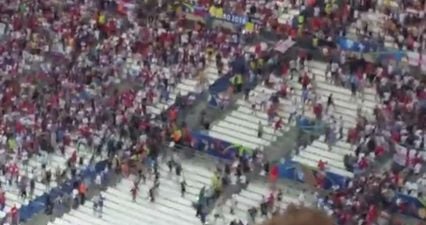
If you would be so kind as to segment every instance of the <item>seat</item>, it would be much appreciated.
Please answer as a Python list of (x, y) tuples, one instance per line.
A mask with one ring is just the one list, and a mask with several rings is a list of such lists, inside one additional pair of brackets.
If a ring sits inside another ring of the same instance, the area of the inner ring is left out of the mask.
[(256, 136), (253, 137), (241, 132), (234, 132), (233, 130), (229, 130), (229, 129), (217, 126), (213, 126), (211, 129), (211, 131), (213, 131), (225, 134), (240, 139), (243, 143), (246, 142), (250, 142), (252, 143), (260, 146), (264, 145), (268, 145), (271, 143), (267, 141), (259, 138)]
[(261, 94), (267, 94), (271, 96), (272, 95), (278, 92), (277, 91), (277, 90), (272, 89), (265, 87), (267, 86), (261, 85), (257, 85), (259, 86), (256, 86), (253, 90), (254, 93)]
[[(201, 182), (208, 183), (211, 181), (211, 178), (214, 173), (211, 171), (203, 167), (197, 166), (193, 165), (195, 164), (186, 163), (184, 164), (183, 165), (184, 171), (192, 173), (192, 176), (197, 177), (197, 179), (201, 181)], [(186, 167), (186, 171), (185, 169)], [(197, 176), (194, 176), (195, 175)]]
[[(293, 160), (311, 168), (317, 170), (317, 161), (313, 161), (309, 159), (304, 158), (298, 155), (297, 155), (292, 158)], [(353, 173), (352, 173), (348, 171), (337, 168), (331, 167), (330, 167), (326, 169), (328, 171), (335, 174), (345, 177), (352, 178), (354, 177)]]
[(256, 149), (260, 147), (259, 145), (251, 143), (248, 143), (240, 139), (233, 137), (220, 133), (213, 131), (209, 131), (208, 134), (211, 137), (226, 141), (230, 143), (237, 144), (246, 147), (250, 149)]
[[(189, 181), (185, 181), (187, 182), (186, 190), (185, 199), (189, 199), (191, 201), (197, 201), (198, 197), (199, 189), (189, 185), (188, 182)], [(161, 185), (164, 185), (170, 187), (168, 188), (180, 189), (180, 186), (178, 186), (178, 183), (174, 183), (171, 179), (161, 178), (160, 176), (160, 181)]]
[(259, 203), (262, 199), (262, 196), (268, 197), (266, 196), (270, 193), (266, 192), (262, 193), (247, 191), (249, 190), (242, 190), (240, 194), (240, 196), (244, 197), (245, 199), (249, 199), (250, 201)]
[[(318, 88), (326, 90), (330, 92), (339, 93), (338, 98), (343, 101), (353, 102), (357, 104), (357, 105), (361, 105), (365, 106), (369, 108), (375, 108), (376, 104), (375, 101), (376, 97), (373, 95), (369, 93), (365, 93), (364, 95), (365, 101), (363, 102), (359, 99), (353, 99), (351, 96), (352, 94), (350, 90), (342, 87), (336, 87), (335, 85), (331, 85), (325, 81), (325, 76), (323, 80), (320, 78), (316, 84)], [(317, 77), (322, 77), (323, 76), (319, 76)]]
[(108, 212), (113, 212), (118, 215), (122, 215), (130, 220), (132, 220), (137, 223), (140, 220), (146, 221), (148, 223), (156, 223), (165, 222), (164, 219), (162, 220), (150, 214), (150, 210), (141, 211), (141, 214), (136, 211), (132, 210), (128, 210), (128, 208), (122, 206), (121, 204), (117, 203), (117, 197), (105, 192), (104, 195), (106, 199), (106, 200), (103, 211)]
[(198, 85), (198, 83), (196, 79), (183, 79), (181, 82), (181, 83), (187, 85), (185, 86), (194, 87)]
[(67, 221), (62, 219), (63, 218), (56, 218), (53, 223), (55, 225), (73, 225), (73, 224)]
[(87, 225), (91, 225), (91, 223), (80, 218), (75, 217), (69, 214), (64, 214), (63, 217), (63, 219), (72, 224)]
[[(219, 122), (216, 126), (222, 127), (227, 129), (230, 130), (234, 130), (234, 131), (243, 133), (246, 135), (253, 136), (251, 137), (257, 138), (257, 130), (249, 129), (247, 129), (243, 127), (237, 123), (230, 123), (231, 120), (227, 120), (229, 121), (219, 121)], [(264, 135), (260, 138), (262, 139), (269, 142), (272, 142), (276, 140), (276, 137), (268, 134), (262, 134)]]
[(315, 70), (325, 71), (327, 68), (327, 63), (326, 63), (320, 61), (312, 60), (311, 62), (310, 60), (310, 65), (312, 69), (310, 70), (317, 69)]
[[(353, 151), (349, 148), (349, 149), (345, 146), (344, 148), (343, 146), (345, 142), (341, 141), (337, 141), (336, 144), (331, 147), (331, 152), (341, 155), (342, 157), (345, 155), (353, 155)], [(328, 145), (324, 142), (317, 140), (316, 140), (310, 145), (319, 149), (326, 150), (328, 151)]]
[(267, 192), (271, 189), (268, 186), (263, 183), (253, 183), (247, 187), (246, 190), (247, 191), (251, 191), (249, 192), (255, 193), (259, 195), (264, 195), (262, 194), (269, 193)]
[[(256, 110), (254, 112), (252, 111), (250, 103), (247, 102), (241, 99), (239, 99), (238, 101), (237, 99), (237, 104), (241, 106), (238, 109), (238, 110), (247, 114), (252, 115), (264, 121), (264, 125), (267, 124), (268, 124), (268, 117), (266, 113), (267, 112), (264, 112)], [(280, 104), (281, 103), (279, 107), (281, 110), (278, 111), (278, 116), (280, 116), (285, 120), (287, 120), (290, 114), (291, 113), (285, 109), (289, 108), (287, 106), (291, 104), (288, 100), (280, 100)]]
[[(314, 154), (309, 153), (311, 152), (304, 151), (300, 151), (299, 154), (300, 157), (308, 159), (312, 161), (317, 162), (320, 160), (326, 161), (326, 159), (324, 157), (320, 157), (320, 155)], [(327, 160), (327, 164), (331, 167), (337, 168), (343, 170), (345, 170), (345, 168), (342, 161), (328, 160)]]
[(156, 115), (160, 115), (162, 111), (160, 111), (162, 110), (153, 106), (147, 106), (147, 111), (152, 114)]
[[(123, 221), (120, 222), (118, 218), (121, 216), (116, 212), (110, 210), (110, 208), (103, 207), (103, 209), (102, 218), (97, 217), (94, 215), (94, 211), (93, 208), (89, 207), (93, 205), (93, 202), (89, 201), (91, 202), (86, 202), (89, 204), (81, 205), (80, 205), (78, 209), (73, 211), (77, 211), (80, 213), (85, 214), (85, 215), (93, 218), (97, 218), (97, 220), (101, 220), (105, 225), (112, 225), (117, 224), (117, 225), (123, 222)], [(126, 221), (126, 223), (131, 224), (133, 224), (131, 222), (129, 223), (129, 221)], [(121, 218), (119, 219), (124, 219), (122, 218)]]
[[(179, 83), (179, 85), (178, 83), (176, 89), (180, 91), (182, 95), (187, 95), (189, 93), (193, 93), (197, 92), (197, 88), (195, 84), (194, 86), (183, 83)], [(190, 79), (185, 79), (188, 80)]]
[(250, 121), (256, 120), (261, 121), (265, 126), (267, 123), (268, 117), (266, 113), (261, 111), (255, 110), (252, 109), (250, 103), (240, 99), (241, 100), (237, 100), (237, 105), (239, 105), (238, 109), (236, 110), (239, 112), (246, 114), (245, 118), (251, 119)]
[(307, 146), (303, 151), (309, 152), (311, 154), (320, 156), (322, 158), (327, 160), (342, 161), (343, 159), (342, 155), (335, 153), (334, 152), (318, 148), (314, 148), (316, 147), (309, 145), (311, 146)]
[[(225, 116), (225, 121), (229, 121), (229, 122), (243, 126), (256, 131), (256, 135), (259, 124), (258, 126), (259, 120), (263, 126), (264, 135), (265, 134), (267, 134), (273, 136), (278, 136), (281, 134), (279, 130), (275, 132), (271, 125), (266, 121), (264, 119), (260, 119), (256, 120), (250, 119), (250, 116), (246, 114), (239, 111), (232, 111), (231, 114), (226, 117)], [(257, 116), (258, 115), (262, 113), (256, 112)], [(239, 110), (242, 109), (241, 105), (239, 109)]]
[[(160, 213), (171, 216), (176, 219), (178, 219), (187, 223), (190, 222), (194, 223), (199, 221), (192, 215), (190, 217), (181, 211), (185, 210), (181, 208), (179, 209), (181, 212), (177, 211), (176, 210), (175, 208), (171, 208), (170, 205), (171, 202), (163, 199), (162, 200), (161, 195), (160, 194), (157, 198), (155, 203), (149, 203), (146, 198), (140, 197), (137, 205), (144, 205), (144, 203), (149, 204), (149, 207), (156, 210), (159, 214)], [(111, 189), (111, 192), (115, 192), (116, 194), (127, 193), (129, 192), (129, 187), (127, 186), (118, 186), (117, 189)], [(177, 189), (175, 194), (179, 195), (179, 191)], [(133, 203), (131, 202), (129, 203), (125, 203), (129, 206)], [(147, 193), (148, 189), (147, 188), (145, 193)], [(130, 194), (127, 196), (130, 197)], [(160, 187), (161, 189), (161, 184)]]
[[(160, 185), (159, 189), (160, 191), (160, 196), (163, 198), (167, 198), (167, 200), (171, 203), (167, 203), (169, 204), (169, 206), (175, 205), (175, 207), (177, 202), (180, 205), (176, 207), (178, 208), (183, 206), (187, 206), (192, 207), (192, 202), (189, 200), (181, 197), (179, 192), (180, 188), (176, 186), (177, 187), (172, 187), (168, 185)], [(128, 180), (124, 180), (116, 187), (120, 187), (124, 189), (131, 187), (133, 182)], [(149, 190), (149, 189), (147, 185), (142, 185), (140, 188), (141, 191), (144, 190), (146, 194)], [(161, 180), (159, 184), (162, 184)]]
[[(148, 203), (151, 205), (146, 206), (145, 199), (136, 203), (131, 202), (130, 192), (126, 193), (122, 193), (122, 192), (112, 188), (109, 188), (105, 193), (105, 197), (108, 201), (112, 201), (116, 204), (112, 204), (111, 206), (125, 211), (126, 214), (130, 216), (131, 215), (136, 218), (142, 219), (143, 221), (144, 216), (152, 219), (153, 224), (158, 220), (166, 221), (170, 223), (178, 223), (179, 220), (172, 217), (168, 214), (158, 210), (154, 206), (155, 204)], [(143, 212), (143, 215), (139, 214), (138, 211)]]
[(75, 210), (71, 210), (71, 212), (69, 213), (71, 216), (75, 216), (77, 218), (81, 218), (81, 219), (91, 223), (91, 224), (96, 225), (109, 225), (109, 224), (96, 217), (91, 216), (84, 213), (79, 209)]

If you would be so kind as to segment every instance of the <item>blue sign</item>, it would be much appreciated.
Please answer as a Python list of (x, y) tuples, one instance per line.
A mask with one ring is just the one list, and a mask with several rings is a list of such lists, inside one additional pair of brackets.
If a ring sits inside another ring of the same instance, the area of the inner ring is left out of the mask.
[(191, 147), (195, 149), (216, 157), (229, 160), (233, 159), (238, 154), (248, 154), (249, 150), (241, 146), (237, 145), (221, 140), (211, 137), (205, 132), (201, 131), (197, 131), (191, 133), (192, 140)]
[(228, 22), (229, 22), (242, 25), (246, 24), (248, 22), (248, 18), (245, 16), (232, 15), (232, 14), (225, 13), (223, 16), (223, 19), (227, 21)]
[(350, 39), (345, 38), (341, 38), (339, 39), (338, 39), (337, 43), (339, 46), (341, 48), (348, 51), (362, 52), (366, 52), (373, 51), (377, 50), (376, 46), (375, 46), (371, 43), (367, 43), (354, 41)]
[[(316, 185), (316, 180), (309, 180), (309, 178), (314, 178), (316, 179), (319, 175), (317, 170), (308, 168), (302, 169), (304, 166), (294, 161), (288, 160), (284, 162), (279, 164), (278, 163), (280, 178), (281, 178), (307, 183), (311, 185)], [(347, 178), (330, 172), (325, 172), (319, 176), (324, 176), (323, 181), (322, 188), (327, 190), (332, 188), (334, 186), (338, 186), (341, 188), (345, 188), (347, 183)]]

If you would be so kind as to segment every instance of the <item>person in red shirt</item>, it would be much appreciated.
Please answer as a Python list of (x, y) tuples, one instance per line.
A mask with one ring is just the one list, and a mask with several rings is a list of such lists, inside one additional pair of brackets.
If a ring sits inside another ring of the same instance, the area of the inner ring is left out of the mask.
[(378, 215), (378, 211), (375, 205), (371, 205), (369, 208), (367, 215), (366, 214), (366, 219), (367, 225), (372, 225), (376, 220)]
[(322, 116), (322, 104), (318, 102), (314, 105), (313, 110), (317, 120), (321, 120)]
[(358, 164), (359, 168), (362, 170), (366, 169), (368, 166), (368, 161), (366, 157), (364, 157), (366, 156), (362, 157)]
[(301, 83), (303, 88), (307, 88), (307, 87), (310, 83), (310, 79), (307, 73), (305, 73), (301, 79)]
[(3, 210), (6, 205), (6, 199), (5, 192), (3, 191), (1, 191), (0, 196), (0, 210)]
[(378, 157), (382, 156), (384, 154), (385, 150), (383, 147), (384, 146), (377, 145), (374, 152), (375, 152), (375, 156)]
[(76, 163), (77, 159), (77, 152), (78, 151), (74, 150), (69, 160), (70, 164), (72, 164), (72, 165)]
[(168, 116), (170, 122), (172, 122), (176, 121), (177, 117), (177, 109), (176, 107), (172, 107), (169, 111)]
[(284, 83), (282, 83), (280, 87), (279, 95), (282, 97), (286, 98), (287, 96), (287, 88), (288, 88), (286, 84)]
[(322, 172), (318, 172), (315, 177), (316, 179), (316, 186), (320, 188), (323, 188), (324, 186), (325, 180), (325, 176)]
[(397, 143), (399, 143), (401, 139), (401, 136), (399, 132), (397, 131), (392, 131), (391, 134), (392, 140)]
[(85, 182), (81, 182), (79, 186), (79, 193), (81, 205), (84, 205), (86, 197), (87, 190), (87, 186), (83, 183)]
[(275, 123), (274, 128), (274, 132), (275, 132), (280, 129), (282, 129), (283, 121), (281, 117), (279, 117), (279, 118)]
[(279, 173), (279, 169), (277, 165), (276, 165), (272, 167), (270, 172), (269, 177), (271, 183), (275, 183), (277, 181)]
[(16, 206), (16, 204), (14, 204), (10, 211), (11, 214), (12, 224), (17, 224), (18, 218), (18, 210)]
[(273, 208), (274, 204), (275, 201), (273, 200), (275, 200), (274, 196), (275, 195), (271, 192), (269, 196), (268, 197), (267, 201), (268, 205), (271, 209)]
[(322, 171), (324, 171), (326, 168), (327, 162), (320, 160), (318, 161), (318, 165), (317, 165), (319, 170)]

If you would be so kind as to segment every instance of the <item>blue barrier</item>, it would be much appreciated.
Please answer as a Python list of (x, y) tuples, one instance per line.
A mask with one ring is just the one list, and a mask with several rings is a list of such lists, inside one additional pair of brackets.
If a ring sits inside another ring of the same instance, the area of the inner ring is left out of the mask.
[(307, 183), (313, 186), (318, 186), (317, 181), (321, 175), (323, 182), (321, 188), (325, 189), (329, 189), (335, 186), (342, 188), (346, 187), (347, 182), (348, 178), (329, 172), (320, 172), (314, 169), (306, 167), (297, 162), (290, 160), (278, 164), (280, 178), (288, 179), (299, 182)]
[[(74, 178), (49, 191), (49, 193), (45, 193), (42, 195), (35, 198), (29, 202), (29, 204), (22, 206), (19, 211), (20, 219), (21, 223), (26, 221), (35, 215), (41, 213), (45, 210), (46, 204), (47, 199), (48, 201), (48, 195), (52, 200), (59, 196), (65, 193), (71, 194), (73, 189), (73, 184), (78, 178)], [(90, 179), (92, 181), (95, 179), (96, 175), (104, 170), (107, 164), (107, 160), (96, 163), (94, 166), (88, 166), (80, 175), (82, 181)]]
[(393, 201), (396, 205), (398, 199), (401, 203), (406, 205), (406, 207), (403, 207), (402, 212), (403, 214), (416, 217), (421, 219), (425, 219), (426, 214), (426, 199), (421, 200), (415, 197), (400, 193), (397, 193), (394, 198)]
[(213, 156), (225, 159), (233, 159), (241, 149), (243, 147), (233, 145), (233, 144), (214, 138), (210, 137), (207, 133), (200, 131), (196, 132), (191, 132), (192, 138), (192, 147), (197, 150), (201, 151)]
[(376, 45), (372, 42), (365, 42), (355, 41), (347, 38), (341, 37), (336, 42), (340, 48), (347, 51), (362, 52), (373, 52), (378, 50), (379, 49), (378, 45)]
[(378, 43), (371, 41), (356, 41), (346, 38), (342, 37), (338, 38), (336, 42), (341, 49), (348, 51), (367, 53), (373, 54), (375, 56), (376, 60), (380, 62), (389, 60), (401, 61), (403, 57), (407, 56), (407, 52), (396, 49), (392, 49), (386, 48)]
[(221, 103), (218, 95), (216, 95), (210, 94), (209, 97), (208, 101), (208, 105), (212, 107), (217, 108), (221, 107)]
[(230, 75), (224, 75), (214, 82), (209, 88), (209, 92), (212, 94), (216, 95), (227, 90), (227, 89), (231, 84), (230, 80), (232, 76)]

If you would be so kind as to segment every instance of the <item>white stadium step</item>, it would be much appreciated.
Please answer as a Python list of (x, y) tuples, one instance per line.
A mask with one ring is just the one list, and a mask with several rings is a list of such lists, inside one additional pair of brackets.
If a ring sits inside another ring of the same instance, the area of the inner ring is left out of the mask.
[[(314, 161), (318, 161), (320, 160), (325, 158), (321, 156), (320, 155), (302, 150), (301, 150), (299, 154), (300, 157)], [(341, 170), (345, 170), (345, 168), (342, 161), (331, 160), (327, 160), (327, 164), (331, 167), (336, 168)]]
[[(198, 77), (188, 78), (183, 79), (177, 84), (175, 89), (170, 93), (169, 98), (166, 104), (162, 102), (158, 102), (153, 105), (147, 107), (147, 111), (155, 115), (160, 115), (163, 110), (172, 106), (175, 102), (177, 94), (180, 93), (181, 96), (185, 96), (191, 93), (200, 93), (204, 90), (199, 86)], [(207, 65), (203, 73), (207, 73), (207, 77), (209, 84), (213, 84), (219, 77), (216, 66), (214, 62)], [(223, 60), (227, 62), (226, 58)]]
[(301, 151), (309, 153), (312, 155), (317, 155), (319, 158), (329, 160), (340, 162), (341, 162), (342, 156), (343, 155), (334, 152), (323, 149), (319, 149), (312, 146), (307, 146), (306, 148)]
[(146, 184), (140, 183), (136, 202), (132, 202), (130, 190), (133, 185), (132, 179), (125, 178), (118, 184), (114, 187), (109, 188), (103, 192), (104, 202), (102, 217), (98, 217), (93, 210), (93, 202), (89, 200), (83, 205), (51, 223), (53, 225), (58, 225), (62, 224), (67, 225), (71, 224), (76, 225), (84, 225), (88, 224), (99, 225), (150, 225), (154, 224), (163, 225), (171, 224), (182, 225), (194, 225), (201, 224), (200, 219), (195, 217), (195, 210), (192, 203), (197, 201), (199, 192), (202, 187), (209, 187), (213, 173), (214, 172), (196, 164), (183, 163), (183, 168), (182, 175), (187, 183), (185, 196), (181, 198), (179, 179), (173, 172), (169, 173), (167, 164), (159, 164), (160, 178), (160, 185), (154, 202), (150, 202), (148, 198), (149, 189), (154, 185), (152, 179), (147, 179)]
[[(257, 130), (251, 129), (247, 129), (247, 127), (244, 127), (240, 124), (236, 123), (232, 123), (231, 120), (227, 119), (229, 120), (220, 121), (216, 126), (221, 127), (232, 130), (238, 131), (245, 134), (254, 137), (252, 136), (257, 136)], [(267, 134), (263, 134), (262, 138), (270, 142), (272, 142), (276, 140), (276, 136), (271, 135)]]
[[(227, 224), (234, 219), (240, 219), (244, 222), (250, 221), (248, 211), (251, 207), (259, 208), (262, 201), (263, 197), (267, 198), (271, 192), (270, 188), (264, 183), (250, 183), (246, 189), (242, 189), (239, 193), (234, 196), (237, 202), (236, 206), (234, 209), (234, 215), (230, 214), (230, 209), (232, 205), (231, 201), (233, 200), (229, 199), (225, 202), (223, 210), (225, 221), (218, 219), (215, 223), (214, 217), (215, 208), (212, 214), (209, 218), (209, 224), (219, 225), (220, 224)], [(283, 192), (282, 201), (280, 202), (275, 201), (275, 204), (279, 205), (282, 210), (292, 203), (295, 204), (299, 204), (298, 200), (297, 198), (286, 195)], [(310, 205), (309, 203), (305, 205)]]
[(256, 135), (252, 136), (247, 135), (243, 133), (239, 133), (238, 131), (240, 130), (232, 130), (215, 125), (211, 129), (211, 131), (213, 131), (221, 133), (241, 139), (242, 142), (248, 142), (261, 146), (267, 145), (271, 142), (269, 142), (257, 137)]
[(256, 149), (260, 147), (261, 146), (251, 143), (247, 143), (244, 141), (240, 139), (226, 135), (226, 134), (219, 133), (214, 131), (209, 131), (208, 134), (211, 137), (216, 138), (220, 140), (226, 141), (230, 143), (241, 145), (250, 149)]
[[(275, 132), (271, 123), (270, 125), (266, 114), (260, 111), (251, 109), (251, 104), (241, 100), (237, 101), (238, 108), (229, 114), (221, 121), (213, 125), (209, 131), (209, 136), (235, 144), (241, 145), (250, 149), (262, 149), (270, 144), (277, 139), (277, 136), (281, 134), (282, 131)], [(271, 95), (277, 92), (259, 85), (251, 92), (261, 97), (266, 99), (271, 97)], [(258, 136), (259, 123), (262, 124), (263, 132), (261, 137)]]
[[(54, 174), (56, 168), (58, 167), (62, 169), (66, 168), (67, 159), (71, 156), (69, 155), (64, 156), (54, 153), (48, 155), (46, 154), (47, 159), (46, 170), (51, 170), (52, 174), (50, 185), (49, 189), (45, 184), (41, 183), (41, 175), (42, 171), (41, 164), (42, 161), (40, 157), (34, 156), (28, 159), (28, 165), (26, 166), (21, 163), (23, 162), (16, 162), (21, 174), (26, 175), (28, 178), (33, 177), (35, 178), (35, 185), (34, 192), (32, 197), (33, 199), (42, 195), (46, 192), (53, 188), (57, 187), (56, 178)], [(27, 205), (31, 199), (29, 199), (29, 191), (27, 187), (27, 199), (22, 199), (19, 195), (19, 190), (16, 186), (15, 182), (13, 182), (12, 186), (7, 185), (7, 181), (5, 177), (1, 175), (0, 179), (4, 185), (5, 184), (4, 188), (6, 199), (6, 203), (5, 207), (0, 214), (0, 218), (4, 218), (6, 216), (5, 212), (9, 212), (11, 208), (15, 205), (19, 209), (23, 205)], [(88, 165), (90, 152), (81, 151), (77, 154), (84, 157), (84, 163), (83, 167), (86, 167)], [(35, 169), (33, 174), (31, 171)]]
[[(311, 168), (316, 169), (318, 168), (317, 165), (318, 160), (313, 160), (304, 158), (298, 155), (297, 155), (293, 157), (293, 160)], [(354, 174), (346, 170), (339, 169), (339, 168), (338, 168), (331, 167), (327, 168), (327, 171), (340, 175), (344, 177), (353, 178)], [(342, 159), (343, 161), (343, 158)]]
[[(331, 106), (330, 109), (337, 120), (341, 115), (344, 122), (343, 133), (345, 135), (348, 129), (355, 127), (358, 115), (357, 114), (358, 108), (362, 106), (362, 113), (367, 116), (371, 116), (376, 105), (375, 94), (374, 89), (369, 88), (365, 88), (364, 93), (365, 100), (361, 101), (358, 96), (356, 99), (352, 97), (349, 89), (329, 83), (325, 78), (325, 71), (327, 67), (326, 63), (315, 61), (311, 61), (308, 66), (312, 73), (315, 73), (316, 78), (314, 82), (316, 87), (316, 93), (321, 96), (321, 101), (325, 107), (327, 99), (330, 94), (333, 94), (333, 98), (335, 107)], [(332, 146), (330, 152), (328, 146), (325, 142), (324, 136), (320, 136), (319, 140), (315, 140), (312, 144), (305, 149), (301, 151), (299, 155), (293, 157), (294, 160), (302, 164), (312, 168), (317, 169), (317, 165), (319, 160), (328, 162), (328, 171), (347, 177), (353, 177), (353, 173), (346, 171), (343, 162), (344, 154), (353, 155), (352, 147), (347, 142), (339, 140)], [(300, 96), (302, 92), (302, 88), (300, 84), (295, 84), (296, 93)]]

